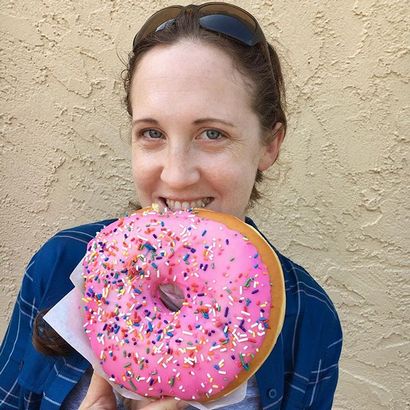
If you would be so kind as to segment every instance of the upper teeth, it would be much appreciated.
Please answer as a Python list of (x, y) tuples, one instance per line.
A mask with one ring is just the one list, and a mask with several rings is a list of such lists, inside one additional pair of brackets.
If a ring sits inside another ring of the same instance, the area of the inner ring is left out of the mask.
[(195, 208), (203, 208), (211, 202), (211, 198), (202, 198), (204, 199), (189, 202), (185, 201), (178, 201), (170, 199), (167, 199), (166, 202), (167, 207), (172, 210), (186, 209)]

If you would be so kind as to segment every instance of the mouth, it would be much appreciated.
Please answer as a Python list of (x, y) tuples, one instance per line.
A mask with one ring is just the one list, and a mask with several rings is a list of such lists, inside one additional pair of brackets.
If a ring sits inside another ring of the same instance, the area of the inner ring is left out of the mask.
[(205, 208), (208, 205), (213, 201), (213, 197), (207, 197), (194, 200), (186, 201), (188, 200), (179, 200), (161, 197), (160, 199), (162, 203), (163, 203), (165, 207), (173, 211), (183, 209), (201, 208)]

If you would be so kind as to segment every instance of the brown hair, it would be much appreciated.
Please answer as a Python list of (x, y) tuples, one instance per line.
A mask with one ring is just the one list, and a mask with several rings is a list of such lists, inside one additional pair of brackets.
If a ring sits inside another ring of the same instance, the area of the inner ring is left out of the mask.
[[(200, 27), (198, 10), (190, 7), (189, 12), (184, 10), (176, 18), (174, 24), (169, 24), (162, 30), (150, 34), (139, 43), (129, 55), (128, 64), (123, 76), (124, 86), (126, 94), (125, 99), (126, 108), (130, 116), (132, 115), (131, 99), (130, 95), (132, 82), (138, 64), (147, 52), (158, 45), (171, 45), (185, 39), (198, 40), (217, 47), (225, 52), (231, 57), (235, 67), (249, 83), (252, 97), (252, 108), (258, 116), (265, 139), (262, 143), (269, 144), (274, 137), (272, 129), (276, 123), (281, 123), (286, 133), (287, 121), (285, 111), (285, 87), (279, 58), (274, 48), (268, 44), (272, 68), (258, 46), (250, 47), (217, 33), (208, 31)], [(262, 196), (255, 186), (263, 180), (262, 172), (258, 170), (255, 178), (255, 182), (250, 199), (250, 206)]]
[(73, 348), (44, 320), (44, 315), (50, 310), (46, 309), (39, 312), (36, 317), (33, 324), (33, 330), (32, 343), (36, 350), (48, 356), (67, 356), (73, 352)]

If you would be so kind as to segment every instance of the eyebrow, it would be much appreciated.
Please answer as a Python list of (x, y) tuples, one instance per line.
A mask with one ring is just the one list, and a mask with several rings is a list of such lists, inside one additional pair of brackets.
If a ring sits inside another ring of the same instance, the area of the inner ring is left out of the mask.
[[(204, 123), (211, 122), (215, 122), (223, 124), (229, 126), (233, 128), (237, 127), (232, 123), (221, 119), (209, 117), (205, 117), (207, 118), (202, 118), (198, 119), (193, 122), (194, 125), (200, 125)], [(137, 119), (132, 121), (132, 126), (142, 122), (143, 123), (149, 123), (157, 125), (160, 123), (155, 119), (153, 118), (140, 118), (142, 119)]]
[(221, 123), (228, 126), (235, 128), (235, 125), (232, 123), (221, 119), (209, 117), (205, 118), (202, 118), (194, 121), (193, 124), (198, 125), (209, 122), (216, 122)]
[(156, 120), (152, 118), (140, 118), (142, 119), (137, 119), (132, 121), (132, 126), (133, 126), (137, 124), (142, 122), (143, 123), (151, 123), (157, 125), (160, 123)]

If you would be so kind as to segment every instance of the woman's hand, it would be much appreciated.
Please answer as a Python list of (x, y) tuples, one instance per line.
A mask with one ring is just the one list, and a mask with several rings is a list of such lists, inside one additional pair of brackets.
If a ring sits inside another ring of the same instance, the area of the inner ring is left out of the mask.
[(187, 403), (183, 401), (172, 398), (166, 398), (168, 399), (156, 400), (149, 403), (145, 400), (137, 401), (132, 401), (131, 410), (181, 410), (187, 407)]
[(93, 373), (89, 387), (86, 395), (83, 401), (80, 406), (79, 410), (115, 410), (117, 409), (115, 396), (111, 386), (107, 381), (95, 373)]
[[(115, 396), (111, 386), (107, 381), (95, 373), (93, 373), (88, 391), (79, 409), (80, 410), (115, 410), (117, 409)], [(131, 410), (181, 410), (188, 406), (185, 402), (171, 398), (166, 399), (151, 401), (147, 399), (139, 400), (127, 400), (127, 407)]]

